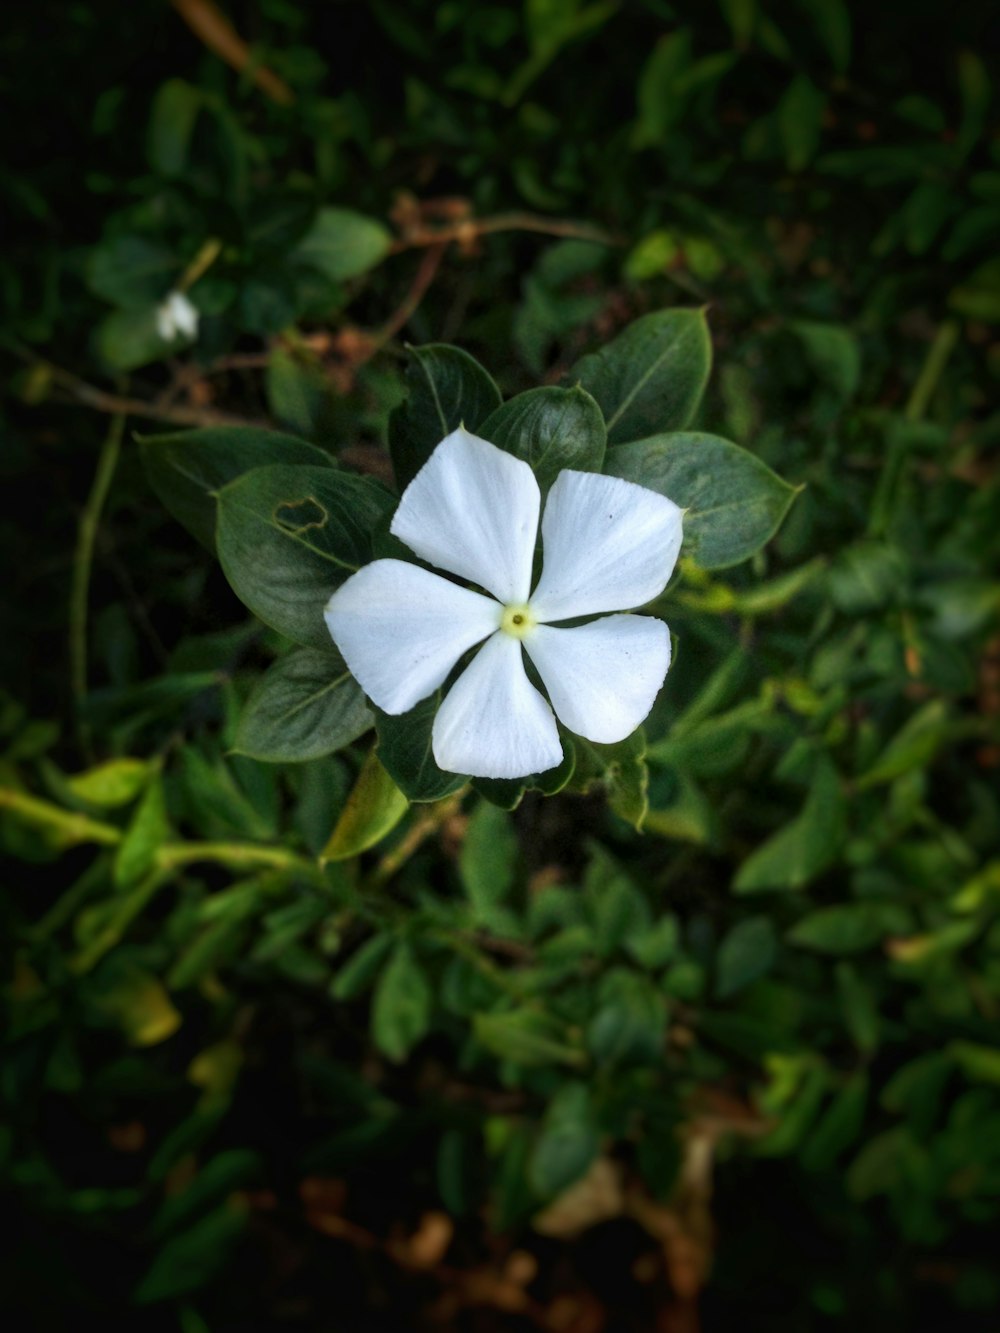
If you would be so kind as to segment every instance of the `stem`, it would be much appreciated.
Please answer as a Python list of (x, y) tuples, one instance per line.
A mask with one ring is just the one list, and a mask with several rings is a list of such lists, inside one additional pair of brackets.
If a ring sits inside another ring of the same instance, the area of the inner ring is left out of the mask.
[(195, 35), (206, 47), (240, 74), (246, 76), (272, 101), (283, 106), (293, 105), (296, 96), (286, 82), (268, 68), (256, 62), (251, 49), (213, 0), (172, 0), (175, 10)]
[[(905, 422), (911, 424), (921, 421), (925, 415), (942, 374), (958, 340), (959, 326), (956, 320), (945, 320), (939, 327), (926, 355), (922, 368), (905, 407), (903, 417)], [(891, 507), (897, 490), (909, 447), (905, 430), (897, 428), (890, 431), (886, 460), (874, 495), (868, 530), (871, 537), (883, 537), (889, 524)]]
[(392, 252), (453, 242), (467, 245), (479, 237), (505, 231), (523, 231), (559, 237), (589, 240), (609, 246), (616, 246), (622, 243), (621, 239), (598, 226), (569, 220), (553, 219), (526, 212), (512, 212), (481, 219), (468, 218), (446, 227), (420, 229), (402, 237), (392, 245)]
[(162, 871), (154, 870), (124, 899), (99, 933), (83, 947), (69, 963), (74, 972), (81, 973), (89, 970), (112, 948), (120, 942), (127, 928), (145, 907), (168, 878)]
[(959, 323), (954, 320), (946, 320), (941, 324), (929, 349), (920, 373), (904, 410), (906, 421), (915, 422), (923, 419), (939, 380), (954, 349), (959, 335)]
[(116, 845), (122, 840), (122, 833), (117, 827), (94, 820), (82, 814), (71, 812), (12, 788), (0, 787), (0, 810), (7, 809), (26, 823), (55, 834), (68, 845), (83, 842), (93, 842), (110, 846)]
[(194, 285), (212, 265), (219, 256), (223, 248), (223, 242), (217, 238), (210, 238), (201, 247), (187, 268), (177, 284), (176, 291), (184, 292)]
[(93, 483), (85, 506), (80, 518), (70, 593), (69, 622), (69, 651), (71, 686), (77, 709), (81, 706), (87, 694), (87, 631), (89, 590), (95, 543), (103, 510), (120, 454), (125, 418), (123, 414), (114, 417), (101, 448)]
[(157, 863), (161, 870), (171, 870), (202, 861), (216, 862), (235, 869), (262, 867), (293, 872), (316, 882), (327, 883), (321, 867), (306, 858), (282, 848), (239, 843), (205, 842), (201, 843), (175, 843), (162, 845), (157, 854)]
[(468, 790), (467, 785), (451, 796), (429, 806), (425, 813), (416, 819), (404, 838), (392, 849), (383, 856), (368, 878), (366, 890), (378, 890), (392, 879), (429, 836), (438, 831), (459, 809), (462, 801)]

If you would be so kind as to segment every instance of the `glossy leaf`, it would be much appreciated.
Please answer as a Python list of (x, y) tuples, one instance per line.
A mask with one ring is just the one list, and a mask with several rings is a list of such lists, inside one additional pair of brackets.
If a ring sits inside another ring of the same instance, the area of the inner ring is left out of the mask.
[(374, 992), (372, 1015), (372, 1037), (378, 1049), (392, 1061), (401, 1062), (428, 1030), (431, 1015), (432, 993), (424, 971), (417, 961), (409, 944), (401, 942), (396, 947), (380, 976)]
[(371, 530), (392, 503), (391, 496), (373, 481), (324, 467), (276, 465), (253, 469), (218, 491), (217, 547), (222, 568), (237, 595), (259, 618), (297, 643), (317, 647), (329, 647), (330, 637), (321, 613), (336, 588), (371, 557)]
[(374, 846), (392, 831), (408, 811), (409, 802), (380, 763), (373, 750), (366, 760), (321, 856), (323, 861), (338, 861), (353, 857)]
[(406, 371), (408, 398), (393, 414), (390, 422), (389, 443), (398, 489), (402, 491), (441, 441), (461, 424), (474, 434), (486, 418), (501, 405), (501, 395), (490, 375), (466, 351), (448, 344), (431, 344), (408, 348), (411, 358)]
[(375, 708), (376, 727), (379, 739), (378, 754), (384, 767), (411, 802), (425, 802), (438, 800), (460, 789), (466, 780), (463, 776), (443, 771), (433, 758), (431, 731), (435, 715), (440, 704), (440, 691), (428, 698), (403, 715), (389, 715)]
[(606, 429), (600, 409), (590, 395), (579, 387), (568, 389), (544, 387), (524, 392), (509, 400), (488, 416), (477, 431), (484, 438), (529, 463), (544, 493), (562, 469), (600, 472), (605, 455)]
[(595, 398), (605, 417), (609, 447), (664, 432), (681, 430), (693, 419), (706, 385), (711, 364), (711, 346), (704, 310), (678, 309), (657, 312), (637, 319), (601, 350), (583, 358), (569, 373), (569, 383), (580, 385)]
[(642, 439), (609, 451), (605, 471), (660, 492), (684, 508), (684, 551), (703, 569), (725, 568), (746, 560), (769, 541), (784, 519), (798, 491), (749, 452), (719, 437), (698, 433), (675, 433)]
[(334, 466), (333, 460), (321, 449), (291, 435), (253, 427), (210, 427), (168, 434), (137, 436), (144, 469), (154, 492), (170, 513), (210, 550), (215, 548), (216, 508), (215, 495), (221, 488), (250, 470), (270, 464)]
[(233, 749), (254, 758), (271, 762), (297, 762), (321, 757), (349, 744), (374, 724), (363, 693), (332, 644), (329, 649), (305, 648), (294, 650), (273, 664), (263, 676), (244, 707), (237, 730)]
[(742, 864), (733, 882), (734, 893), (751, 893), (772, 889), (799, 889), (829, 866), (841, 850), (844, 830), (845, 810), (839, 777), (830, 762), (824, 759), (817, 766), (805, 804), (797, 817), (757, 848)]
[(352, 210), (332, 207), (320, 209), (309, 230), (292, 252), (293, 262), (318, 271), (331, 281), (344, 281), (361, 275), (378, 264), (390, 251), (393, 237), (380, 222)]

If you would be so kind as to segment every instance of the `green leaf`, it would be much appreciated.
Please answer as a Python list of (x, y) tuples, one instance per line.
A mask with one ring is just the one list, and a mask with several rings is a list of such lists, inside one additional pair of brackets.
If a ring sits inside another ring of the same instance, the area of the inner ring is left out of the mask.
[(860, 350), (856, 336), (845, 326), (797, 319), (789, 324), (790, 329), (799, 339), (810, 367), (824, 385), (844, 401), (851, 399), (857, 390), (861, 369)]
[(106, 366), (115, 370), (130, 371), (166, 358), (191, 346), (194, 340), (182, 334), (171, 340), (164, 340), (158, 328), (158, 311), (156, 306), (148, 305), (139, 309), (115, 310), (100, 321), (95, 330), (94, 339), (96, 353)]
[(827, 759), (822, 758), (817, 765), (805, 804), (799, 815), (755, 850), (742, 864), (732, 885), (735, 893), (752, 893), (764, 890), (801, 888), (830, 865), (842, 849), (845, 813), (844, 801), (837, 772)]
[(892, 781), (905, 774), (928, 766), (941, 746), (948, 738), (953, 726), (949, 714), (948, 704), (942, 700), (931, 700), (909, 718), (897, 734), (890, 740), (873, 766), (857, 780), (857, 789), (863, 790)]
[(453, 793), (464, 785), (466, 777), (442, 770), (435, 762), (432, 751), (432, 725), (440, 703), (441, 693), (437, 692), (402, 715), (389, 715), (375, 708), (375, 722), (379, 740), (378, 751), (380, 762), (411, 802), (435, 801)]
[(174, 1298), (197, 1290), (210, 1282), (229, 1257), (237, 1242), (244, 1233), (249, 1214), (249, 1206), (233, 1195), (226, 1202), (193, 1225), (174, 1236), (158, 1251), (149, 1270), (136, 1289), (133, 1299), (139, 1306)]
[(650, 979), (617, 967), (600, 979), (596, 1011), (587, 1028), (587, 1045), (596, 1062), (606, 1065), (613, 1065), (624, 1060), (656, 1061), (663, 1048), (667, 1021), (667, 1004), (659, 986)]
[(564, 1028), (553, 1018), (535, 1008), (525, 1008), (493, 1013), (479, 1013), (473, 1016), (473, 1033), (478, 1042), (498, 1058), (526, 1067), (541, 1067), (559, 1064), (577, 1067), (585, 1063), (583, 1052), (568, 1044)]
[(968, 1078), (974, 1081), (1000, 1086), (1000, 1048), (966, 1040), (953, 1040), (947, 1044), (947, 1053), (963, 1071)]
[(491, 413), (477, 430), (482, 437), (529, 463), (544, 493), (550, 486), (562, 469), (599, 472), (605, 456), (606, 430), (600, 409), (590, 394), (578, 387), (567, 389), (542, 387), (519, 394)]
[(326, 648), (330, 641), (322, 612), (333, 591), (371, 557), (371, 530), (392, 505), (392, 496), (373, 481), (324, 467), (277, 465), (256, 468), (219, 489), (216, 539), (220, 563), (235, 593), (261, 620), (299, 644)]
[(636, 90), (637, 117), (633, 127), (631, 145), (636, 150), (661, 144), (682, 112), (686, 98), (682, 83), (682, 76), (691, 64), (691, 29), (686, 27), (681, 27), (659, 39), (639, 73)]
[(351, 210), (329, 207), (320, 209), (310, 229), (291, 253), (292, 262), (316, 270), (332, 281), (342, 281), (359, 276), (377, 265), (391, 251), (392, 235), (380, 222)]
[(841, 1010), (845, 1025), (859, 1051), (870, 1056), (878, 1049), (880, 1037), (880, 1019), (877, 1005), (871, 989), (851, 963), (841, 962), (835, 968)]
[(589, 392), (598, 403), (606, 419), (608, 445), (618, 445), (662, 432), (680, 430), (691, 421), (701, 400), (711, 367), (711, 346), (704, 309), (680, 309), (657, 312), (638, 319), (601, 350), (582, 359), (570, 372), (569, 379)]
[(150, 782), (116, 851), (113, 870), (114, 885), (118, 889), (130, 888), (146, 875), (154, 866), (158, 850), (167, 839), (169, 830), (162, 777), (157, 774)]
[(763, 975), (769, 970), (775, 958), (777, 943), (774, 928), (768, 917), (756, 916), (738, 923), (724, 938), (719, 948), (716, 960), (715, 996), (719, 999), (726, 999)]
[(372, 1037), (377, 1048), (392, 1061), (399, 1062), (406, 1058), (414, 1046), (429, 1030), (432, 1007), (432, 992), (426, 976), (406, 942), (401, 942), (396, 947), (376, 986), (372, 1009)]
[(168, 1193), (149, 1225), (149, 1236), (158, 1239), (177, 1230), (226, 1200), (233, 1192), (254, 1182), (259, 1182), (264, 1174), (264, 1165), (260, 1154), (250, 1149), (226, 1149), (211, 1157), (190, 1181), (178, 1193)]
[(168, 294), (182, 266), (176, 255), (164, 247), (141, 236), (125, 235), (106, 240), (90, 252), (86, 273), (87, 285), (91, 291), (122, 310), (138, 312), (148, 307), (155, 306)]
[(397, 825), (407, 812), (410, 803), (382, 766), (374, 749), (366, 760), (329, 839), (321, 854), (322, 861), (336, 861), (348, 859), (374, 846)]
[(279, 345), (273, 349), (269, 357), (266, 373), (266, 393), (271, 415), (282, 424), (311, 438), (320, 438), (331, 415), (332, 397), (330, 379), (316, 357)]
[(472, 909), (473, 920), (479, 925), (496, 928), (499, 907), (504, 903), (514, 883), (519, 851), (518, 839), (508, 813), (484, 800), (475, 809), (469, 822), (459, 858), (459, 873)]
[(204, 100), (201, 90), (182, 79), (172, 78), (161, 85), (153, 102), (147, 139), (147, 154), (152, 169), (167, 177), (178, 177), (184, 175), (196, 122)]
[(852, 28), (850, 12), (846, 0), (799, 0), (810, 15), (835, 71), (841, 75), (847, 72), (850, 61)]
[(746, 450), (719, 437), (700, 433), (670, 433), (636, 441), (609, 451), (606, 472), (655, 490), (684, 508), (684, 551), (703, 569), (727, 568), (752, 556), (773, 536), (784, 519), (798, 491)]
[(861, 1136), (869, 1092), (869, 1080), (866, 1072), (858, 1072), (850, 1077), (833, 1099), (806, 1139), (801, 1154), (802, 1165), (807, 1172), (828, 1171), (841, 1155), (854, 1145)]
[(983, 133), (993, 89), (993, 81), (983, 59), (975, 52), (963, 49), (958, 56), (958, 80), (962, 106), (962, 115), (955, 146), (960, 160), (968, 155)]
[(570, 1083), (563, 1086), (555, 1096), (547, 1112), (541, 1133), (534, 1147), (528, 1165), (528, 1178), (535, 1192), (544, 1200), (552, 1198), (584, 1175), (599, 1152), (600, 1136), (595, 1120), (587, 1086), (581, 1083)]
[(986, 261), (949, 293), (949, 307), (968, 318), (981, 320), (992, 323), (1000, 323), (1000, 257), (995, 257)]
[(393, 941), (390, 934), (378, 934), (365, 941), (338, 972), (331, 986), (332, 997), (340, 1001), (347, 1001), (355, 998), (371, 985), (383, 961), (392, 947)]
[(132, 758), (120, 758), (107, 761), (82, 773), (68, 777), (65, 783), (73, 797), (88, 804), (110, 808), (125, 805), (135, 799), (145, 786), (155, 767), (146, 761)]
[(211, 551), (215, 549), (216, 506), (214, 493), (246, 472), (268, 464), (335, 466), (329, 455), (315, 446), (287, 434), (253, 427), (212, 427), (160, 435), (137, 437), (144, 470), (152, 489), (168, 511)]
[(389, 445), (398, 487), (402, 491), (441, 441), (461, 425), (475, 432), (483, 421), (500, 406), (502, 401), (499, 389), (484, 368), (460, 348), (445, 344), (426, 344), (408, 349), (411, 357), (406, 373), (409, 396), (390, 418)]
[(130, 1045), (140, 1047), (156, 1045), (172, 1036), (181, 1025), (182, 1019), (160, 979), (151, 972), (127, 963), (119, 963), (113, 958), (109, 970), (101, 975), (106, 987), (98, 994), (97, 1005), (120, 1029)]
[(837, 608), (850, 615), (858, 615), (897, 600), (905, 587), (909, 573), (905, 555), (895, 547), (871, 540), (865, 540), (841, 548), (829, 569), (828, 578), (830, 599)]
[(796, 74), (782, 98), (777, 109), (778, 122), (784, 149), (786, 165), (790, 171), (797, 172), (804, 170), (814, 158), (820, 143), (823, 116), (827, 99), (805, 74)]
[(640, 727), (623, 741), (613, 744), (598, 744), (579, 737), (574, 738), (577, 760), (571, 781), (572, 790), (588, 792), (599, 786), (605, 790), (611, 810), (640, 832), (648, 810), (648, 793), (649, 779), (646, 758), (647, 743), (644, 730)]
[(817, 910), (804, 916), (787, 934), (788, 941), (794, 945), (834, 955), (862, 952), (878, 944), (888, 935), (907, 933), (912, 923), (907, 913), (896, 905), (876, 902), (841, 904)]
[(233, 747), (238, 753), (269, 762), (299, 762), (320, 757), (347, 746), (375, 722), (361, 689), (350, 674), (338, 650), (331, 648), (298, 648), (277, 661), (266, 672), (247, 701), (239, 722)]

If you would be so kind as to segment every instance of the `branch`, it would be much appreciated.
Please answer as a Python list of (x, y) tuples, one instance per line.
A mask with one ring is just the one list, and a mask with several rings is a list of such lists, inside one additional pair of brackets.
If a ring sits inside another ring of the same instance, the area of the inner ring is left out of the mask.
[(255, 62), (251, 49), (238, 33), (230, 21), (211, 0), (172, 0), (174, 8), (196, 37), (209, 49), (240, 74), (246, 74), (266, 96), (279, 105), (291, 105), (295, 100), (295, 95), (289, 86), (271, 70)]

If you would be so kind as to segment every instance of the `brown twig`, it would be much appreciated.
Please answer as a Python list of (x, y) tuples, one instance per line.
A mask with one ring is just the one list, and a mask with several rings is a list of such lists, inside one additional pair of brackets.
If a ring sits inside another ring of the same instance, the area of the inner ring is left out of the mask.
[(479, 237), (505, 231), (525, 231), (564, 238), (587, 240), (610, 246), (624, 245), (623, 239), (597, 226), (570, 220), (552, 219), (526, 212), (511, 212), (480, 219), (469, 217), (449, 226), (438, 228), (426, 228), (418, 227), (399, 238), (392, 246), (391, 253), (398, 253), (409, 249), (453, 243), (468, 247)]
[(375, 349), (382, 346), (396, 336), (404, 327), (416, 311), (433, 282), (447, 249), (447, 242), (442, 242), (428, 248), (422, 258), (416, 274), (405, 298), (378, 332), (373, 337)]
[(211, 0), (172, 0), (175, 9), (196, 37), (207, 47), (240, 74), (246, 73), (265, 95), (279, 105), (291, 105), (295, 100), (295, 95), (290, 87), (270, 69), (255, 62), (251, 49), (238, 33), (230, 21)]

